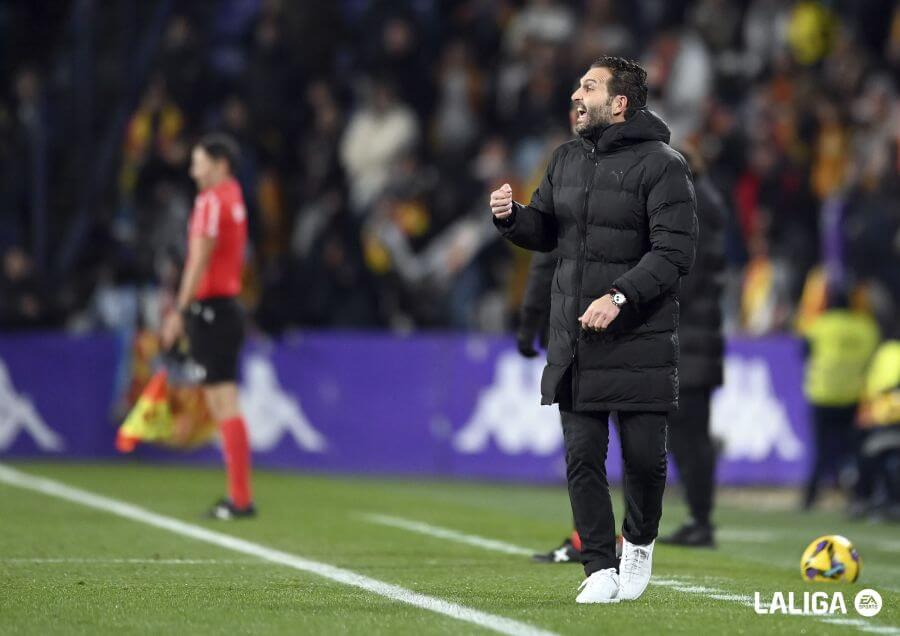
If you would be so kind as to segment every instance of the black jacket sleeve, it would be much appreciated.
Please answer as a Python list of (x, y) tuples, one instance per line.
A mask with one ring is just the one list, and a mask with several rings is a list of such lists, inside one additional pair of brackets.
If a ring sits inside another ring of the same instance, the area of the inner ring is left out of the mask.
[(557, 247), (557, 226), (554, 212), (552, 176), (558, 153), (554, 153), (546, 172), (538, 188), (534, 193), (528, 207), (514, 202), (512, 215), (502, 220), (493, 217), (495, 225), (503, 236), (513, 243), (526, 249), (542, 252), (549, 252)]
[(521, 316), (534, 315), (542, 315), (550, 312), (550, 292), (557, 259), (554, 251), (549, 253), (537, 253), (532, 256), (521, 309)]
[(686, 316), (690, 308), (697, 304), (713, 304), (717, 307), (722, 284), (721, 279), (725, 267), (724, 228), (727, 210), (724, 200), (706, 176), (701, 176), (694, 181), (697, 203), (697, 215), (703, 238), (697, 241), (695, 262), (690, 274), (682, 279), (679, 296), (682, 316)]
[(537, 355), (537, 351), (534, 347), (536, 339), (540, 341), (542, 348), (547, 349), (547, 326), (549, 322), (551, 303), (551, 286), (557, 260), (555, 252), (547, 253), (538, 252), (532, 256), (522, 304), (519, 315), (519, 324), (516, 334), (517, 346), (520, 352), (527, 357), (533, 357)]
[(689, 168), (683, 158), (677, 154), (669, 157), (659, 176), (650, 187), (647, 200), (647, 210), (649, 226), (650, 249), (634, 267), (614, 281), (613, 286), (623, 292), (628, 300), (638, 307), (656, 299), (676, 286), (680, 278), (689, 272), (693, 263), (698, 230), (696, 211), (696, 198)]

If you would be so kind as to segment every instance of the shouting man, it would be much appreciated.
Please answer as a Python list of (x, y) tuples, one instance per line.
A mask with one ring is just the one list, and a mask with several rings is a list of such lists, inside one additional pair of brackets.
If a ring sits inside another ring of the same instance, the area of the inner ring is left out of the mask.
[[(648, 585), (666, 478), (666, 415), (678, 407), (678, 291), (680, 278), (689, 272), (694, 256), (697, 227), (693, 181), (684, 158), (669, 146), (670, 131), (664, 122), (645, 107), (647, 93), (646, 72), (635, 62), (608, 56), (596, 61), (582, 78), (571, 98), (578, 113), (575, 129), (580, 138), (561, 145), (552, 155), (546, 174), (528, 206), (514, 202), (508, 183), (490, 194), (495, 225), (506, 238), (523, 248), (545, 252), (556, 249), (558, 257), (553, 281), (547, 365), (542, 378), (542, 404), (560, 403), (566, 452), (568, 486), (576, 527), (581, 540), (586, 578), (576, 599), (579, 603), (605, 603), (639, 598)], [(622, 529), (624, 550), (617, 570), (615, 525), (605, 466), (609, 415), (616, 412), (623, 454), (626, 513)]]

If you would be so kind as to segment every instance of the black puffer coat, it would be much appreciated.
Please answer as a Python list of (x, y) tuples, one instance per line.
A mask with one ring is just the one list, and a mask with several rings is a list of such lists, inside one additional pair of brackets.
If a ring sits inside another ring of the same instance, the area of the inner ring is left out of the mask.
[[(572, 364), (572, 406), (575, 411), (600, 410), (668, 411), (678, 407), (678, 280), (691, 269), (697, 232), (694, 189), (690, 172), (683, 157), (667, 144), (670, 134), (665, 122), (644, 108), (625, 121), (608, 127), (593, 141), (578, 139), (562, 145), (553, 153), (546, 174), (528, 206), (514, 205), (514, 214), (504, 221), (494, 220), (504, 237), (525, 248), (545, 252), (557, 249), (558, 260), (551, 288), (548, 363), (542, 378), (542, 404), (558, 402), (558, 384)], [(607, 293), (614, 286), (625, 294), (629, 302), (605, 332), (582, 331), (578, 319), (591, 302)]]
[(681, 312), (679, 330), (680, 353), (679, 374), (682, 389), (705, 389), (718, 387), (723, 381), (723, 348), (721, 300), (725, 262), (724, 251), (724, 228), (726, 209), (724, 201), (707, 176), (698, 176), (694, 179), (697, 198), (697, 212), (702, 239), (697, 244), (696, 261), (690, 274), (683, 280), (680, 295)]
[(550, 313), (551, 285), (557, 262), (556, 252), (535, 252), (532, 256), (522, 302), (519, 314), (519, 327), (517, 335), (520, 345), (526, 343), (532, 347), (536, 338), (540, 339), (541, 345), (546, 348), (548, 341), (547, 331)]

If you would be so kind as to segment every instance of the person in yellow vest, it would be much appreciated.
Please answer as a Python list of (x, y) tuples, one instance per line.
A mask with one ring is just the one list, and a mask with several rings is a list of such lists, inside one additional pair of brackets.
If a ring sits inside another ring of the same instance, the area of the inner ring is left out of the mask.
[(810, 406), (814, 431), (814, 457), (806, 486), (803, 504), (806, 509), (811, 508), (816, 501), (823, 478), (834, 473), (847, 461), (853, 458), (855, 432), (854, 423), (865, 380), (867, 367), (880, 339), (879, 327), (870, 315), (849, 309), (847, 294), (841, 290), (829, 290), (828, 309), (809, 324), (804, 333), (809, 345), (809, 357), (807, 361), (804, 390)]
[(891, 338), (883, 342), (877, 350), (868, 371), (859, 411), (858, 421), (863, 437), (858, 456), (859, 476), (855, 490), (856, 498), (849, 510), (853, 516), (868, 514), (892, 520), (900, 520), (900, 323), (895, 328)]

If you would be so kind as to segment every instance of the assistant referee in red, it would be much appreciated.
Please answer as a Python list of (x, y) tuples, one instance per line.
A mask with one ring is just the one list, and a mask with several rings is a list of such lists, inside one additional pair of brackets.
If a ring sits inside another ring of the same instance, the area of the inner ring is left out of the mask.
[(211, 134), (201, 138), (192, 151), (190, 173), (199, 190), (189, 224), (188, 254), (175, 306), (165, 317), (161, 336), (164, 349), (169, 349), (183, 334), (187, 335), (191, 359), (201, 370), (204, 394), (209, 408), (221, 432), (228, 479), (228, 497), (217, 502), (209, 513), (211, 517), (224, 520), (255, 516), (251, 490), (251, 459), (247, 430), (240, 408), (237, 381), (239, 353), (244, 339), (244, 317), (237, 298), (241, 291), (243, 263), (247, 238), (246, 210), (240, 185), (234, 176), (239, 156), (237, 143), (224, 134)]

